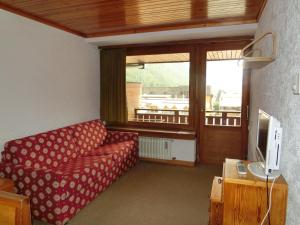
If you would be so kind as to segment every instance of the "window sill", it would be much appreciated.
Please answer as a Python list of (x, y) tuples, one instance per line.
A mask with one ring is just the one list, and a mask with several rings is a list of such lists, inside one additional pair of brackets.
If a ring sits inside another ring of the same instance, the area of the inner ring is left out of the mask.
[(117, 126), (107, 126), (108, 130), (115, 130), (131, 132), (135, 132), (139, 133), (140, 136), (147, 136), (152, 137), (169, 138), (178, 139), (189, 140), (194, 140), (196, 137), (196, 133), (193, 131), (173, 131), (169, 130), (153, 129), (136, 128), (132, 128)]

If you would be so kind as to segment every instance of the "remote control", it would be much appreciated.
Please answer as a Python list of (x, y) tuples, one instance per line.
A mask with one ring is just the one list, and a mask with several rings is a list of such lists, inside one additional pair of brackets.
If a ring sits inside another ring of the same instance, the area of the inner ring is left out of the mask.
[(240, 161), (236, 163), (237, 169), (238, 174), (241, 175), (246, 175), (247, 174), (247, 170), (246, 167), (243, 162)]

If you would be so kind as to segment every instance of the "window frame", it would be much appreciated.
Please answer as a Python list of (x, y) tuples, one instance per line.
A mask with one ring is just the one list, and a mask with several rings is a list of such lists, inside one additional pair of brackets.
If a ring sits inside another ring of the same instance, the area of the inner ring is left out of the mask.
[(146, 128), (150, 129), (169, 130), (180, 130), (195, 131), (195, 103), (194, 105), (195, 99), (196, 81), (195, 76), (196, 78), (195, 63), (195, 51), (193, 47), (189, 45), (180, 46), (176, 45), (174, 46), (157, 46), (135, 47), (127, 48), (127, 52), (126, 56), (143, 55), (161, 54), (180, 53), (189, 53), (190, 55), (189, 83), (189, 115), (188, 119), (189, 123), (187, 124), (181, 124), (161, 123), (141, 122), (129, 121), (125, 124), (123, 126), (135, 128)]

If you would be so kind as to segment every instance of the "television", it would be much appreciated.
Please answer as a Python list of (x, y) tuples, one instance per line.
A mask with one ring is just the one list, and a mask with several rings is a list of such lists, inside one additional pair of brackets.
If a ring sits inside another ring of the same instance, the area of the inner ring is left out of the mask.
[(279, 167), (280, 163), (281, 144), (282, 130), (280, 123), (276, 118), (259, 109), (258, 116), (257, 128), (256, 153), (257, 162), (250, 163), (248, 166), (249, 171), (254, 175), (258, 177), (266, 179), (267, 177), (272, 179), (280, 175)]

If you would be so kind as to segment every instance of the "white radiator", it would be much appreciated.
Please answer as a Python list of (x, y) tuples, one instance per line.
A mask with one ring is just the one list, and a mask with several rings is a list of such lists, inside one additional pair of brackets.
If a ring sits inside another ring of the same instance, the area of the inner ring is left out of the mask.
[(149, 158), (160, 159), (171, 160), (172, 158), (171, 144), (172, 140), (163, 138), (145, 137), (139, 137), (139, 153), (140, 157)]

